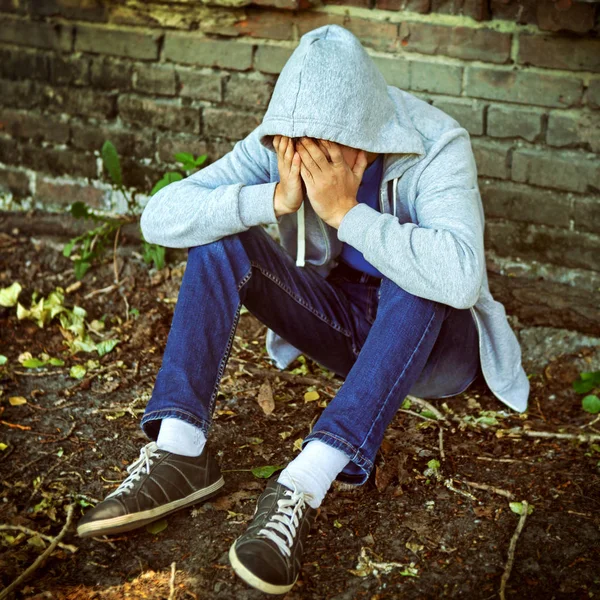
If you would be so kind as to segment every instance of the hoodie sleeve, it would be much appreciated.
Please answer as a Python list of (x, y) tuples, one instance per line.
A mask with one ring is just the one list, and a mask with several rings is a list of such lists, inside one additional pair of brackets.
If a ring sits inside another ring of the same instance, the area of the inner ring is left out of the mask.
[(220, 159), (183, 180), (169, 184), (151, 197), (141, 216), (141, 227), (145, 240), (171, 248), (184, 248), (207, 244), (226, 236), (244, 231), (255, 225), (278, 223), (274, 210), (274, 195), (277, 182), (270, 182), (269, 163), (269, 151), (258, 141), (258, 127), (244, 139), (237, 142), (232, 150)]
[(380, 213), (366, 204), (358, 204), (345, 215), (338, 230), (339, 239), (350, 244), (363, 253), (366, 260), (396, 284), (412, 294), (446, 304), (459, 309), (469, 308), (477, 302), (483, 281), (485, 265), (484, 246), (484, 217), (477, 182), (477, 172), (468, 133), (462, 129), (450, 139), (440, 140), (437, 153), (434, 148), (417, 178), (415, 202), (416, 223), (400, 223), (395, 215)]

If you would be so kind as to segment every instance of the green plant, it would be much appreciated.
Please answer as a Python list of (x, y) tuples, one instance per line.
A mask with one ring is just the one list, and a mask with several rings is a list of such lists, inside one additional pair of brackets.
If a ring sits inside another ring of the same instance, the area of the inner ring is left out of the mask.
[[(73, 258), (75, 277), (80, 280), (96, 261), (102, 257), (107, 247), (112, 244), (114, 254), (117, 249), (120, 230), (123, 225), (138, 221), (137, 209), (139, 205), (137, 201), (135, 192), (128, 192), (124, 186), (120, 160), (116, 147), (108, 140), (102, 145), (101, 154), (103, 164), (113, 183), (113, 187), (124, 195), (128, 210), (122, 216), (91, 209), (84, 202), (75, 202), (70, 206), (69, 211), (73, 217), (92, 221), (96, 225), (81, 235), (71, 239), (63, 248), (63, 256)], [(161, 269), (165, 266), (165, 247), (147, 242), (141, 233), (143, 261), (147, 264), (153, 263), (156, 268)], [(178, 153), (173, 155), (186, 176), (200, 167), (206, 161), (207, 155), (196, 157), (188, 153)], [(150, 193), (151, 196), (169, 184), (184, 179), (182, 172), (166, 172), (161, 179), (154, 185)]]
[(587, 394), (583, 399), (582, 400), (582, 408), (587, 412), (594, 414), (600, 413), (600, 399), (596, 393), (588, 394), (590, 392), (600, 392), (600, 371), (593, 372), (581, 372), (578, 379), (573, 382), (573, 387), (576, 392), (580, 394)]

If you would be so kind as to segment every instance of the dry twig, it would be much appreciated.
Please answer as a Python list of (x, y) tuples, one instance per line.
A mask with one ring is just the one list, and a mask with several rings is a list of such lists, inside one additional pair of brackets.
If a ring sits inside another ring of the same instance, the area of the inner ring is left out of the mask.
[[(31, 536), (37, 536), (48, 541), (52, 542), (54, 538), (45, 534), (36, 531), (20, 525), (12, 525), (0, 524), (0, 531), (6, 531), (11, 530), (20, 531), (27, 534)], [(63, 549), (70, 551), (71, 553), (75, 553), (78, 549), (76, 546), (62, 543), (58, 543), (58, 546)]]
[(170, 588), (169, 600), (175, 600), (175, 581), (176, 567), (176, 563), (174, 562), (172, 563), (171, 564), (171, 575), (169, 584)]
[(505, 497), (512, 500), (515, 496), (509, 491), (486, 484), (482, 484), (468, 481), (460, 479), (459, 482), (464, 484), (470, 487), (483, 490), (492, 492)]
[(17, 589), (30, 577), (55, 549), (59, 545), (60, 541), (66, 533), (71, 523), (76, 505), (73, 503), (68, 506), (67, 511), (67, 515), (65, 523), (61, 531), (52, 541), (48, 547), (19, 577), (3, 590), (0, 593), (0, 600), (6, 599), (13, 591)]
[(510, 543), (507, 563), (501, 580), (501, 584), (499, 594), (501, 600), (505, 600), (505, 589), (512, 569), (517, 541), (524, 526), (528, 511), (528, 502), (523, 499), (521, 513), (519, 521)]

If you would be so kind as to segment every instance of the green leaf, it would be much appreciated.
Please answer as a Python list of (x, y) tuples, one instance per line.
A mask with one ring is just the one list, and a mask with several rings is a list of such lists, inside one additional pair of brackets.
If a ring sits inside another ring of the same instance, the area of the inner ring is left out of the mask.
[[(523, 506), (522, 502), (510, 502), (509, 504), (511, 511), (517, 514), (521, 515), (523, 512)], [(529, 504), (528, 507), (527, 513), (528, 515), (532, 513), (534, 508), (533, 506)]]
[(596, 387), (600, 387), (600, 371), (593, 372), (582, 372), (577, 380), (572, 383), (574, 390), (578, 393), (586, 393), (590, 391)]
[(167, 521), (165, 519), (161, 519), (161, 520), (151, 523), (146, 526), (146, 532), (156, 535), (166, 529), (168, 525)]
[(74, 365), (70, 370), (70, 376), (75, 379), (81, 379), (85, 376), (86, 372), (85, 366), (77, 364), (79, 365)]
[(7, 357), (3, 355), (0, 355), (0, 366), (1, 366), (7, 363), (8, 361)]
[(429, 418), (437, 420), (437, 417), (435, 413), (427, 409), (425, 409), (421, 411), (421, 415), (422, 415)]
[(257, 478), (266, 479), (270, 477), (275, 472), (284, 468), (284, 465), (277, 465), (279, 466), (271, 465), (266, 466), (258, 467), (251, 469), (252, 474)]
[(26, 368), (37, 368), (42, 367), (46, 365), (46, 362), (35, 358), (31, 358), (22, 362), (22, 366)]
[(10, 287), (0, 289), (0, 306), (7, 307), (14, 307), (17, 303), (18, 297), (22, 289), (21, 285), (17, 282), (14, 282)]
[(55, 366), (64, 366), (65, 363), (64, 360), (57, 358), (50, 358), (48, 362), (49, 362), (50, 365)]
[(86, 218), (90, 216), (90, 212), (86, 204), (82, 202), (75, 202), (71, 204), (70, 209), (69, 209), (73, 217), (77, 219), (82, 218)]
[(63, 256), (68, 257), (66, 258), (70, 257), (74, 247), (78, 240), (76, 238), (71, 240), (63, 247)]
[(76, 261), (74, 265), (74, 273), (77, 280), (81, 280), (84, 276), (91, 266), (91, 262), (81, 261)]
[(431, 459), (427, 464), (428, 468), (433, 469), (431, 470), (436, 470), (440, 468), (440, 464), (438, 460), (434, 459)]
[(105, 167), (114, 183), (119, 187), (123, 185), (122, 174), (118, 153), (116, 147), (108, 140), (104, 142), (101, 151), (101, 156)]
[(96, 349), (99, 355), (99, 356), (103, 356), (108, 353), (112, 351), (116, 345), (121, 341), (117, 339), (111, 339), (109, 340), (105, 340), (100, 342), (96, 344)]
[(163, 188), (172, 183), (183, 179), (183, 175), (177, 172), (168, 172), (155, 184), (150, 193), (151, 197), (153, 195)]
[(186, 164), (194, 161), (194, 156), (190, 153), (186, 152), (182, 152), (180, 153), (176, 153), (174, 156), (175, 160), (185, 165)]
[(587, 412), (592, 414), (596, 414), (600, 412), (600, 399), (597, 395), (593, 394), (587, 396), (582, 399), (582, 408)]

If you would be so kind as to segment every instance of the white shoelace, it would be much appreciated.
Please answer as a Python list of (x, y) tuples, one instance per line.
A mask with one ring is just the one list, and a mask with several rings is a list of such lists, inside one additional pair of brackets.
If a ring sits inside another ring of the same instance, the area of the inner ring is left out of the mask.
[[(291, 549), (299, 522), (306, 505), (306, 494), (302, 492), (287, 490), (284, 494), (290, 497), (277, 500), (278, 507), (277, 513), (270, 518), (272, 519), (257, 533), (271, 540), (275, 543), (283, 554), (289, 557), (291, 556)], [(274, 531), (280, 532), (286, 538), (284, 539)]]
[(119, 486), (116, 490), (107, 495), (105, 499), (115, 496), (131, 489), (136, 481), (143, 474), (145, 466), (145, 473), (149, 474), (152, 463), (152, 459), (156, 457), (155, 452), (158, 448), (156, 442), (152, 441), (147, 444), (141, 449), (139, 458), (135, 462), (128, 466), (126, 470), (130, 474)]

